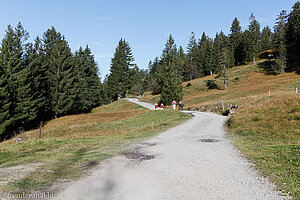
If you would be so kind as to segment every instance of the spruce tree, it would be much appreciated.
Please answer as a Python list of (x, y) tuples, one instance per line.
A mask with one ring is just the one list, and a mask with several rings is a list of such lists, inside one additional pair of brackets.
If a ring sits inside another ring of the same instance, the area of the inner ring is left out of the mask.
[(263, 28), (261, 36), (261, 51), (263, 51), (268, 50), (273, 48), (273, 34), (271, 30), (268, 26), (267, 26)]
[(3, 134), (13, 134), (13, 131), (17, 133), (20, 129), (28, 120), (28, 115), (26, 112), (27, 107), (23, 107), (20, 103), (23, 101), (22, 96), (20, 89), (27, 86), (22, 85), (22, 72), (25, 68), (24, 55), (24, 50), (25, 46), (24, 42), (28, 39), (29, 35), (27, 31), (23, 27), (19, 22), (15, 29), (14, 29), (9, 25), (5, 36), (2, 41), (1, 47), (0, 60), (0, 65), (2, 69), (1, 86), (1, 95), (3, 103), (0, 114), (2, 119), (0, 120), (3, 124), (1, 128)]
[(76, 97), (75, 78), (74, 60), (70, 49), (64, 37), (52, 27), (45, 32), (43, 38), (44, 46), (45, 60), (44, 61), (48, 70), (49, 84), (50, 87), (49, 90), (51, 97), (50, 103), (54, 117), (63, 116), (61, 115), (71, 114), (74, 102)]
[(158, 85), (157, 81), (158, 71), (159, 63), (159, 59), (157, 56), (154, 60), (149, 62), (148, 66), (149, 74), (147, 80), (147, 88), (152, 91), (153, 94), (160, 94), (161, 92), (161, 85)]
[(223, 47), (225, 48), (222, 48), (221, 53), (219, 69), (218, 72), (219, 70), (219, 76), (223, 78), (224, 86), (224, 87), (227, 91), (228, 88), (226, 83), (227, 77), (227, 73), (226, 73), (228, 68), (230, 67), (230, 49), (229, 51), (227, 47)]
[(107, 94), (110, 99), (114, 101), (118, 99), (118, 97), (125, 97), (126, 92), (130, 89), (130, 82), (129, 77), (130, 67), (134, 65), (133, 64), (134, 59), (132, 53), (131, 47), (129, 45), (122, 37), (115, 51), (114, 56), (111, 61), (111, 64), (110, 73), (108, 77), (107, 86)]
[(279, 53), (277, 60), (276, 67), (274, 70), (277, 74), (283, 73), (286, 67), (286, 23), (287, 15), (285, 10), (283, 10), (277, 18), (277, 19), (276, 23), (274, 27), (275, 31), (274, 35), (275, 39), (275, 43), (276, 47), (278, 50), (278, 55)]
[(221, 32), (216, 34), (214, 41), (214, 50), (215, 54), (214, 54), (215, 56), (213, 65), (215, 69), (218, 69), (220, 65), (221, 61), (221, 54), (222, 50), (226, 45), (226, 37), (222, 31)]
[(179, 61), (178, 67), (177, 69), (177, 73), (178, 77), (179, 77), (183, 78), (183, 74), (185, 69), (186, 63), (186, 55), (184, 51), (182, 46), (180, 46), (178, 51)]
[(179, 63), (178, 54), (175, 42), (171, 35), (170, 35), (161, 56), (159, 66), (159, 72), (157, 81), (160, 86), (161, 84), (161, 102), (165, 104), (165, 105), (169, 105), (171, 104), (173, 100), (177, 101), (181, 100), (182, 96), (182, 84), (181, 86), (182, 81), (180, 77), (178, 77), (177, 72), (177, 66)]
[(75, 70), (76, 82), (75, 86), (76, 90), (76, 99), (73, 105), (73, 110), (77, 112), (89, 112), (93, 108), (101, 104), (101, 84), (100, 79), (98, 75), (98, 70), (97, 65), (91, 52), (91, 51), (88, 46), (83, 50), (81, 46), (77, 52), (76, 50), (74, 58), (75, 60)]
[(286, 39), (288, 44), (292, 44), (299, 49), (300, 49), (300, 11), (300, 2), (298, 1), (293, 5), (292, 10), (289, 14), (288, 16), (288, 20), (286, 25), (287, 31)]
[(12, 113), (12, 104), (10, 100), (10, 96), (9, 87), (8, 82), (7, 84), (6, 74), (4, 70), (3, 66), (0, 66), (0, 141), (7, 137), (9, 132), (12, 131), (14, 119)]
[(235, 65), (240, 65), (242, 62), (241, 56), (242, 52), (241, 45), (241, 37), (242, 33), (240, 23), (237, 18), (235, 18), (232, 23), (229, 36), (230, 45), (230, 49), (233, 55), (234, 55), (234, 59), (233, 61)]
[(287, 54), (288, 61), (290, 66), (296, 66), (295, 68), (300, 74), (300, 66), (299, 68), (300, 59), (299, 55), (300, 49), (300, 3), (298, 0), (293, 6), (291, 11), (288, 16), (288, 20), (286, 26), (286, 40), (288, 45)]
[(187, 48), (187, 63), (184, 68), (183, 73), (184, 80), (186, 80), (187, 81), (195, 78), (198, 77), (198, 65), (197, 52), (198, 50), (197, 43), (196, 41), (194, 32), (192, 32), (190, 37), (189, 38), (189, 42)]
[(260, 51), (260, 45), (259, 47), (260, 41), (260, 27), (259, 23), (255, 18), (252, 12), (251, 15), (249, 19), (249, 28), (248, 26), (249, 33), (250, 45), (247, 54), (247, 60), (250, 61), (252, 57), (253, 59), (254, 65), (255, 63), (255, 58), (256, 54)]
[(198, 40), (198, 44), (197, 55), (196, 60), (197, 58), (198, 67), (197, 71), (198, 71), (200, 77), (206, 76), (205, 75), (205, 68), (207, 63), (206, 62), (206, 58), (205, 60), (207, 49), (207, 43), (208, 39), (204, 31), (201, 38), (201, 39)]
[(44, 121), (51, 119), (52, 115), (51, 116), (52, 111), (50, 103), (51, 98), (50, 97), (50, 90), (49, 83), (48, 70), (47, 66), (45, 62), (45, 56), (43, 51), (43, 47), (41, 39), (37, 37), (34, 44), (31, 49), (31, 50), (32, 51), (27, 54), (29, 55), (27, 59), (28, 64), (28, 69), (31, 73), (33, 80), (32, 90), (33, 90), (34, 97), (37, 101), (36, 107), (38, 108), (37, 118), (37, 122)]

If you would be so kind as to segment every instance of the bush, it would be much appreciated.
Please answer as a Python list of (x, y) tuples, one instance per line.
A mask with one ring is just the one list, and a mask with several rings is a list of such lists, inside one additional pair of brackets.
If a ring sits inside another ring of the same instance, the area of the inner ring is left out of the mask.
[(192, 85), (189, 81), (186, 86), (187, 87), (193, 86)]
[(207, 88), (210, 89), (219, 89), (217, 84), (216, 84), (214, 80), (207, 80), (206, 82), (205, 80)]

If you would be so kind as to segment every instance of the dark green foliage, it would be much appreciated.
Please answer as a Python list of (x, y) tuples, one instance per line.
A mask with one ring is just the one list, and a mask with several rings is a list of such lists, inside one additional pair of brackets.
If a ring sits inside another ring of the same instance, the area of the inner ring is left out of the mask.
[(197, 43), (195, 38), (195, 34), (192, 32), (190, 37), (187, 49), (187, 61), (185, 65), (184, 66), (183, 73), (183, 77), (185, 81), (186, 81), (199, 77), (198, 71), (199, 65), (198, 60), (199, 62), (198, 55), (198, 48)]
[(192, 85), (189, 81), (186, 86), (187, 87), (193, 86)]
[(299, 50), (300, 38), (300, 3), (299, 1), (294, 4), (294, 5), (291, 12), (290, 12), (288, 16), (287, 29), (287, 42), (290, 44), (296, 44), (294, 45), (298, 47)]
[(54, 116), (56, 117), (72, 113), (72, 110), (76, 94), (75, 81), (75, 72), (74, 61), (73, 56), (67, 42), (61, 34), (57, 32), (53, 26), (52, 28), (47, 30), (44, 34), (44, 39), (43, 39), (45, 47), (44, 51), (45, 55), (45, 63), (47, 67), (48, 71), (50, 96), (51, 100), (50, 102)]
[(114, 101), (118, 99), (118, 97), (125, 97), (126, 92), (131, 88), (132, 84), (131, 85), (130, 74), (130, 67), (134, 65), (133, 64), (134, 58), (133, 57), (131, 48), (127, 42), (121, 38), (117, 47), (115, 51), (114, 56), (111, 61), (111, 64), (110, 73), (108, 77), (106, 91), (109, 98)]
[(28, 39), (28, 33), (24, 29), (20, 22), (14, 30), (10, 25), (9, 25), (4, 38), (2, 41), (0, 57), (1, 74), (1, 83), (0, 81), (1, 88), (0, 95), (3, 102), (0, 109), (1, 129), (1, 135), (10, 132), (10, 134), (14, 134), (11, 132), (17, 132), (23, 123), (27, 123), (29, 117), (24, 110), (30, 108), (22, 106), (22, 99), (23, 93), (28, 92), (27, 86), (22, 85), (22, 77), (25, 66), (24, 59), (24, 47), (23, 43)]
[(281, 73), (282, 73), (281, 63), (280, 63), (278, 59), (274, 59), (272, 60), (268, 60), (261, 63), (259, 63), (259, 67), (263, 69), (266, 74), (273, 75), (277, 75)]
[(83, 50), (81, 46), (77, 52), (76, 50), (74, 58), (75, 60), (75, 76), (76, 78), (75, 80), (76, 90), (77, 88), (75, 100), (73, 107), (77, 112), (89, 112), (93, 108), (98, 106), (102, 103), (101, 96), (101, 84), (100, 80), (98, 76), (98, 69), (94, 57), (91, 52), (88, 46)]
[(166, 105), (170, 105), (173, 100), (178, 101), (182, 99), (182, 87), (181, 83), (182, 81), (180, 77), (178, 77), (178, 71), (177, 73), (178, 66), (180, 63), (179, 55), (177, 51), (176, 45), (171, 35), (170, 35), (168, 40), (165, 45), (165, 49), (163, 51), (159, 64), (158, 73), (156, 79), (157, 77), (157, 82), (161, 87), (161, 102), (165, 104)]
[(135, 66), (134, 68), (130, 69), (130, 74), (131, 86), (128, 92), (130, 94), (137, 96), (142, 95), (145, 91), (147, 87), (147, 79), (146, 81), (148, 74), (148, 70), (142, 70)]
[(233, 55), (233, 61), (235, 65), (239, 65), (243, 63), (242, 57), (241, 57), (243, 49), (241, 47), (242, 43), (241, 45), (242, 39), (241, 41), (242, 33), (240, 23), (236, 17), (232, 23), (229, 36), (230, 48), (231, 51)]
[(94, 107), (100, 105), (101, 101), (101, 85), (100, 80), (97, 74), (98, 70), (93, 57), (88, 47), (85, 50), (81, 51), (83, 55), (80, 59), (73, 55), (64, 37), (52, 27), (44, 35), (42, 43), (38, 37), (33, 44), (25, 44), (29, 35), (20, 23), (14, 29), (9, 25), (1, 44), (0, 63), (0, 140), (10, 137), (25, 129), (35, 128), (40, 122), (59, 116), (69, 114), (89, 111)]
[(207, 80), (205, 81), (206, 83), (207, 88), (211, 90), (212, 89), (219, 89), (217, 83), (216, 85), (215, 80)]
[(0, 140), (4, 139), (6, 136), (5, 134), (12, 129), (14, 118), (12, 118), (11, 105), (10, 97), (7, 81), (3, 72), (3, 70), (0, 71), (2, 71), (0, 75), (0, 118)]
[(286, 11), (283, 10), (278, 17), (274, 28), (275, 30), (274, 36), (275, 40), (275, 47), (276, 47), (278, 51), (278, 55), (275, 66), (278, 66), (275, 68), (277, 74), (283, 73), (286, 67), (286, 22), (287, 16)]
[(248, 31), (249, 31), (247, 35), (248, 35), (249, 39), (249, 45), (247, 49), (246, 58), (246, 60), (249, 62), (253, 57), (254, 64), (255, 62), (255, 57), (257, 53), (261, 50), (260, 47), (259, 43), (260, 37), (260, 27), (259, 23), (255, 18), (253, 14), (254, 13), (252, 13), (249, 19), (249, 24)]
[(291, 12), (289, 13), (287, 22), (286, 27), (287, 31), (286, 32), (286, 39), (288, 46), (287, 51), (288, 65), (289, 70), (296, 70), (299, 74), (300, 72), (300, 59), (299, 55), (300, 49), (300, 3), (298, 0), (294, 5)]
[(273, 34), (271, 30), (268, 26), (267, 26), (263, 28), (261, 35), (261, 51), (269, 50), (274, 48), (273, 41)]
[(187, 56), (184, 51), (182, 46), (180, 46), (178, 52), (178, 54), (179, 58), (178, 56), (179, 61), (178, 59), (179, 64), (177, 66), (177, 76), (182, 78), (184, 77), (183, 74), (186, 66)]

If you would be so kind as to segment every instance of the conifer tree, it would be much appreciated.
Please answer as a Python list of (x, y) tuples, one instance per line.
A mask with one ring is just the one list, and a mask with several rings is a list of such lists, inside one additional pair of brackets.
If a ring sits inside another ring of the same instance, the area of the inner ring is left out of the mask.
[(12, 131), (13, 125), (14, 120), (12, 110), (12, 104), (10, 100), (10, 96), (9, 87), (8, 82), (7, 84), (6, 74), (4, 70), (3, 66), (0, 66), (0, 140), (2, 140), (7, 137), (8, 132), (11, 131)]
[(198, 64), (197, 53), (198, 50), (197, 43), (196, 41), (194, 32), (192, 32), (190, 37), (189, 38), (189, 42), (187, 48), (187, 63), (183, 71), (184, 80), (190, 80), (195, 78), (198, 77), (198, 71), (197, 73), (198, 68)]
[(118, 99), (119, 96), (124, 97), (128, 89), (130, 89), (129, 70), (132, 65), (133, 67), (133, 63), (134, 59), (132, 53), (131, 47), (129, 45), (122, 37), (115, 51), (114, 56), (111, 61), (111, 64), (110, 73), (108, 77), (107, 86), (107, 93), (110, 99), (114, 101)]
[(181, 83), (182, 81), (179, 76), (178, 78), (177, 68), (176, 64), (177, 66), (179, 64), (178, 59), (178, 54), (175, 42), (171, 35), (170, 35), (161, 56), (159, 66), (159, 73), (157, 79), (157, 83), (162, 86), (161, 87), (161, 102), (165, 104), (166, 105), (170, 105), (173, 100), (177, 101), (181, 100), (182, 96), (182, 87)]
[(226, 37), (222, 31), (220, 33), (216, 33), (216, 35), (214, 41), (214, 48), (215, 56), (213, 65), (215, 69), (218, 69), (221, 64), (220, 65), (221, 61), (221, 54), (222, 50), (226, 45)]
[(198, 71), (200, 77), (205, 76), (205, 71), (206, 61), (205, 56), (206, 58), (207, 44), (208, 38), (206, 36), (205, 32), (203, 32), (201, 39), (198, 40), (198, 41), (197, 58), (198, 67), (197, 71)]
[(31, 96), (33, 104), (37, 110), (35, 122), (36, 123), (50, 119), (49, 113), (49, 108), (46, 106), (48, 90), (47, 91), (48, 82), (47, 75), (47, 71), (43, 62), (42, 46), (41, 41), (38, 36), (35, 41), (34, 45), (30, 44), (27, 50), (26, 55), (26, 70), (24, 74), (24, 85), (28, 85), (31, 89)]
[(184, 51), (182, 46), (180, 46), (178, 52), (179, 59), (178, 70), (177, 68), (178, 75), (177, 73), (178, 77), (179, 77), (183, 78), (183, 74), (185, 69), (186, 63), (186, 55)]
[(249, 19), (249, 28), (248, 26), (249, 34), (249, 39), (250, 43), (249, 48), (247, 52), (247, 60), (250, 61), (252, 57), (255, 65), (255, 56), (260, 50), (259, 44), (260, 42), (260, 27), (259, 23), (255, 18), (252, 12), (251, 15)]
[(230, 49), (231, 51), (234, 56), (233, 61), (235, 65), (238, 65), (242, 63), (241, 54), (242, 56), (241, 41), (241, 37), (242, 33), (240, 23), (237, 18), (235, 18), (232, 23), (229, 36), (230, 45)]
[(93, 108), (101, 104), (101, 84), (100, 79), (98, 75), (98, 69), (93, 56), (88, 46), (83, 50), (81, 46), (77, 52), (76, 50), (74, 58), (75, 60), (75, 71), (76, 81), (75, 88), (77, 89), (76, 94), (76, 99), (73, 106), (73, 110), (77, 112), (89, 112)]
[(276, 66), (279, 66), (274, 69), (276, 73), (281, 74), (279, 73), (283, 73), (286, 67), (286, 23), (287, 15), (285, 10), (283, 10), (277, 18), (277, 19), (276, 23), (274, 27), (275, 31), (274, 35), (275, 39), (275, 43), (276, 47), (277, 48), (279, 53)]
[(23, 27), (19, 22), (15, 29), (14, 29), (9, 25), (4, 38), (2, 41), (0, 57), (0, 64), (2, 73), (1, 82), (1, 88), (0, 95), (2, 98), (3, 103), (0, 113), (1, 117), (1, 124), (3, 123), (1, 130), (3, 131), (2, 134), (13, 134), (13, 132), (18, 132), (21, 127), (28, 121), (28, 114), (23, 110), (27, 109), (20, 104), (22, 101), (20, 89), (26, 87), (22, 85), (21, 81), (22, 77), (22, 71), (25, 67), (24, 56), (24, 42), (28, 39), (29, 35), (27, 31)]
[(290, 65), (291, 67), (294, 66), (299, 66), (295, 68), (300, 74), (300, 66), (299, 68), (300, 59), (299, 55), (300, 49), (300, 3), (298, 0), (293, 6), (291, 11), (288, 16), (288, 20), (286, 26), (286, 39), (288, 46), (287, 50), (287, 54), (288, 62), (291, 63), (295, 63)]
[(161, 92), (161, 86), (159, 85), (158, 84), (156, 80), (157, 80), (158, 72), (159, 63), (159, 59), (157, 56), (154, 60), (149, 62), (148, 66), (149, 74), (146, 81), (147, 81), (147, 88), (152, 91), (153, 94), (160, 94)]
[(286, 37), (287, 39), (287, 43), (292, 44), (294, 44), (294, 46), (298, 47), (299, 50), (300, 46), (299, 48), (300, 44), (300, 2), (298, 1), (293, 5), (292, 9), (293, 8), (291, 12), (289, 13), (288, 18), (287, 25), (286, 23), (287, 33)]
[(44, 34), (43, 42), (44, 42), (45, 63), (47, 67), (49, 80), (51, 104), (52, 110), (54, 117), (56, 117), (72, 113), (72, 110), (75, 99), (76, 92), (75, 83), (75, 76), (74, 63), (73, 56), (67, 42), (64, 38), (60, 33), (56, 31), (54, 27), (49, 28)]
[(225, 89), (227, 90), (228, 88), (226, 84), (227, 77), (226, 73), (228, 68), (229, 68), (230, 64), (230, 52), (227, 47), (224, 47), (223, 49), (222, 47), (220, 60), (221, 62), (219, 68), (219, 76), (222, 77), (223, 77), (224, 85)]
[(273, 48), (273, 35), (271, 29), (267, 26), (263, 28), (261, 36), (261, 51), (263, 51), (268, 50)]

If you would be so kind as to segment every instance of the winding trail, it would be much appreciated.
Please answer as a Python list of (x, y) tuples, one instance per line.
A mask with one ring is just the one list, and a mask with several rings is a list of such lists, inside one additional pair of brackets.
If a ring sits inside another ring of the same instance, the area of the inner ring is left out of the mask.
[[(163, 132), (156, 136), (141, 143), (133, 145), (127, 152), (115, 156), (102, 162), (99, 167), (92, 174), (86, 178), (75, 182), (68, 183), (59, 195), (60, 199), (69, 200), (171, 200), (230, 200), (248, 200), (259, 199), (266, 200), (287, 199), (288, 197), (280, 196), (280, 193), (275, 191), (273, 186), (269, 181), (258, 175), (255, 171), (251, 169), (251, 164), (245, 159), (241, 155), (238, 151), (225, 136), (225, 132), (223, 126), (227, 118), (213, 113), (192, 112), (193, 118), (180, 125)], [(153, 105), (145, 103), (141, 103), (134, 99), (128, 99), (128, 100), (153, 109)]]

